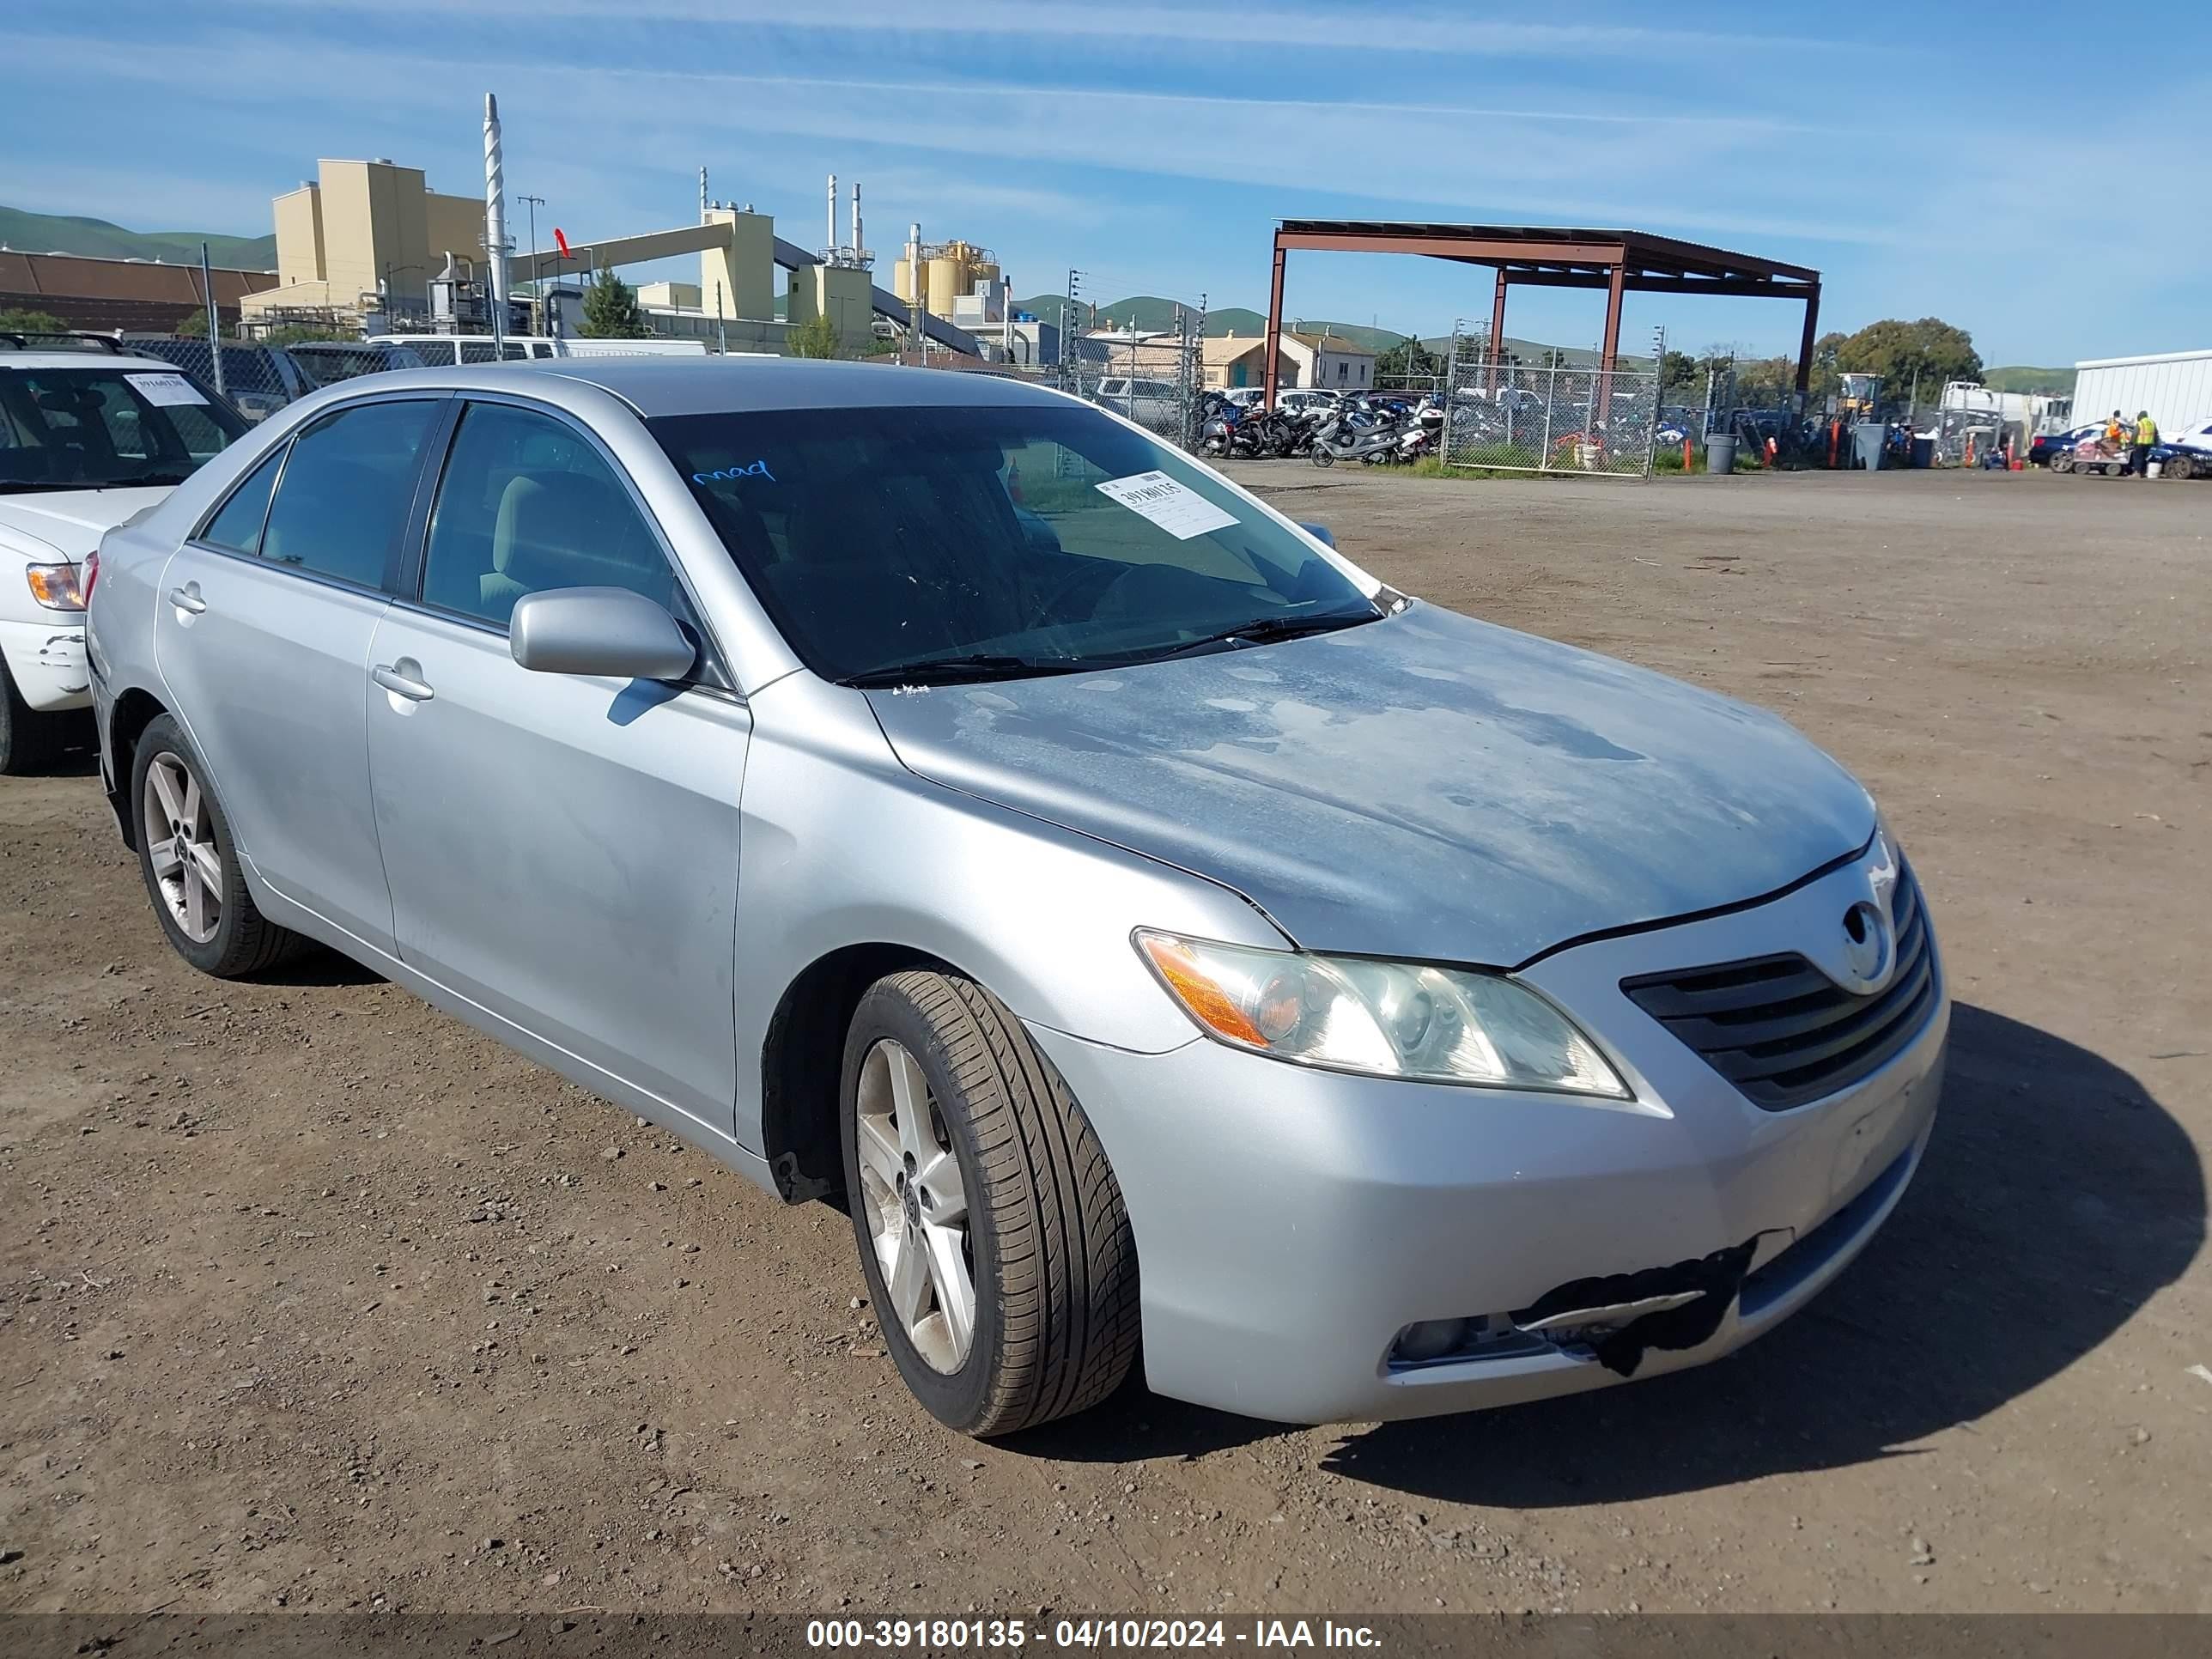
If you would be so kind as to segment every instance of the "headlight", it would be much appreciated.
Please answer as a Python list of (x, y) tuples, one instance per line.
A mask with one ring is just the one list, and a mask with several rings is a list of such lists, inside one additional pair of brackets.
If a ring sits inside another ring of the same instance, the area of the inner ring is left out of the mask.
[(1309, 1066), (1427, 1081), (1629, 1098), (1632, 1092), (1592, 1042), (1552, 1002), (1516, 981), (1493, 974), (1249, 948), (1139, 930), (1134, 943), (1168, 990), (1208, 1035), (1235, 1046)]
[(48, 609), (75, 611), (84, 610), (84, 599), (79, 586), (77, 568), (72, 563), (28, 566), (27, 574), (29, 588), (37, 603)]

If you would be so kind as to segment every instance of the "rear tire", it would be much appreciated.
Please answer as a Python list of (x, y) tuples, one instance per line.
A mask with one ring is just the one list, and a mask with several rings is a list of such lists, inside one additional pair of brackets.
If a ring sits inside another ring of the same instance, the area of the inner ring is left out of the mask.
[(878, 1322), (902, 1378), (922, 1405), (949, 1428), (979, 1437), (1007, 1434), (1093, 1407), (1121, 1386), (1134, 1361), (1139, 1334), (1136, 1252), (1117, 1183), (1079, 1103), (1009, 1010), (973, 981), (951, 975), (913, 970), (878, 981), (863, 997), (848, 1031), (841, 1085), (841, 1123), (848, 1205)]
[(2166, 459), (2161, 466), (2161, 477), (2186, 481), (2194, 477), (2194, 463), (2190, 457), (2176, 454)]
[(46, 769), (65, 746), (79, 727), (88, 738), (91, 732), (88, 714), (74, 711), (49, 712), (32, 710), (23, 700), (3, 660), (0, 661), (0, 775), (19, 776)]
[(206, 780), (205, 769), (174, 717), (163, 714), (147, 724), (134, 749), (129, 797), (142, 873), (153, 908), (172, 946), (191, 965), (216, 978), (234, 978), (259, 972), (299, 952), (308, 941), (263, 917), (247, 889), (226, 817)]

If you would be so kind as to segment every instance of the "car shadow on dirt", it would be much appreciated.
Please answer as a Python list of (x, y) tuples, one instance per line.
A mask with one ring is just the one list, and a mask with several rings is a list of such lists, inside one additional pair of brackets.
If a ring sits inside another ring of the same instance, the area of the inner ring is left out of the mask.
[[(1339, 1475), (1404, 1494), (1517, 1509), (1623, 1502), (1916, 1453), (1914, 1442), (1982, 1417), (2081, 1359), (2190, 1265), (2205, 1243), (2205, 1194), (2199, 1157), (2185, 1133), (2133, 1076), (2089, 1051), (1978, 1006), (1954, 1006), (1948, 1081), (1936, 1131), (1911, 1190), (1863, 1256), (1799, 1316), (1726, 1361), (1640, 1384), (1509, 1409), (1349, 1431), (1322, 1465)], [(1133, 1388), (1099, 1412), (1009, 1443), (1079, 1461), (1192, 1455), (1279, 1434), (1273, 1426), (1161, 1401)]]

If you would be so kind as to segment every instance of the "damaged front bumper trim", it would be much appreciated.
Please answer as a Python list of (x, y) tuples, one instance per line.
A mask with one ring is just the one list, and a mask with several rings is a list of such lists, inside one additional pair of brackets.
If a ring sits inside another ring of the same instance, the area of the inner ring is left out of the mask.
[(1648, 1351), (1686, 1351), (1705, 1346), (1718, 1333), (1755, 1263), (1774, 1261), (1791, 1241), (1788, 1230), (1774, 1230), (1701, 1258), (1626, 1273), (1581, 1279), (1554, 1288), (1528, 1307), (1508, 1314), (1427, 1322), (1407, 1328), (1394, 1342), (1385, 1369), (1393, 1373), (1431, 1366), (1547, 1354), (1597, 1364), (1623, 1377), (1633, 1377)]

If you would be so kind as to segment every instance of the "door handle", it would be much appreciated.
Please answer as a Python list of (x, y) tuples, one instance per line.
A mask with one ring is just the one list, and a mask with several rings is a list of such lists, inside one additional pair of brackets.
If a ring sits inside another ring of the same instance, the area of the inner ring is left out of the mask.
[(168, 601), (178, 609), (194, 615), (204, 613), (208, 608), (205, 600), (199, 596), (196, 582), (186, 586), (173, 587), (167, 593)]
[[(399, 665), (379, 665), (373, 667), (371, 678), (375, 684), (395, 695), (414, 702), (428, 702), (434, 695), (434, 689), (427, 683), (402, 670)], [(411, 668), (416, 666), (410, 660), (402, 659), (406, 667)]]

